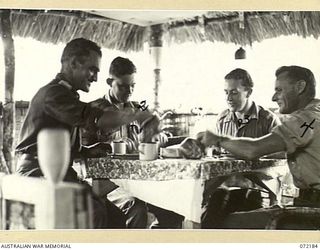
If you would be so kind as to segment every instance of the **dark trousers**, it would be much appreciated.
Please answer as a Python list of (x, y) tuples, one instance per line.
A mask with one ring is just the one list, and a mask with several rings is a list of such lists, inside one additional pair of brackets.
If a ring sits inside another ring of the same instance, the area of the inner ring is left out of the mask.
[(92, 200), (93, 204), (93, 220), (94, 228), (97, 229), (122, 229), (126, 228), (126, 216), (111, 202), (107, 200), (103, 201), (96, 197), (95, 196)]
[(119, 187), (114, 190), (107, 195), (108, 199), (120, 209), (126, 216), (126, 220), (127, 228), (142, 228), (142, 229), (147, 227), (147, 215), (148, 211), (152, 213), (157, 217), (158, 223), (153, 225), (152, 228), (163, 229), (170, 229), (181, 228), (182, 222), (184, 217), (171, 211), (160, 208), (147, 203), (133, 196), (123, 188)]
[(320, 207), (320, 190), (314, 189), (300, 189), (299, 192), (299, 197), (294, 198), (294, 206), (314, 207)]
[(201, 228), (222, 228), (223, 222), (228, 215), (237, 211), (248, 211), (260, 208), (262, 207), (262, 199), (261, 194), (259, 190), (243, 189), (230, 190), (223, 188), (218, 188), (211, 196), (208, 203), (203, 208), (203, 212), (201, 218)]
[(91, 194), (93, 207), (93, 225), (95, 229), (125, 229), (126, 227), (126, 215), (116, 206), (110, 201), (108, 199), (104, 200), (103, 200), (92, 192), (92, 189), (90, 185), (83, 181), (79, 181), (83, 186), (84, 184)]
[(146, 205), (148, 206), (149, 211), (155, 215), (158, 221), (158, 223), (153, 225), (152, 228), (155, 229), (181, 229), (182, 227), (182, 221), (184, 220), (184, 216), (181, 215), (171, 211), (150, 204)]
[(147, 226), (147, 211), (148, 213), (147, 207), (145, 202), (135, 197), (134, 197), (128, 192), (120, 187), (118, 187), (108, 194), (107, 197), (117, 208), (121, 210), (124, 215), (126, 216), (126, 220), (125, 223), (127, 228), (136, 229), (145, 229)]

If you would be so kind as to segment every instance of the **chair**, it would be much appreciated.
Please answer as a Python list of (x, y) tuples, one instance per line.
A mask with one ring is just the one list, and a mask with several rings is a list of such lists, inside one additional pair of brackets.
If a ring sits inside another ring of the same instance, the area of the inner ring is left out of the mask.
[(4, 230), (39, 229), (64, 229), (87, 228), (93, 228), (92, 207), (90, 194), (83, 185), (62, 182), (56, 185), (50, 184), (47, 180), (40, 178), (25, 177), (16, 175), (7, 175), (1, 174), (0, 179), (1, 193), (0, 197), (1, 203), (1, 228)]
[(236, 212), (229, 215), (223, 223), (222, 228), (227, 229), (255, 229), (278, 230), (320, 230), (320, 208), (306, 207), (297, 207), (289, 206), (284, 208), (276, 207), (265, 209), (259, 209), (246, 212)]
[(320, 208), (308, 207), (286, 207), (274, 212), (266, 225), (265, 229), (269, 229), (274, 230), (274, 229), (303, 230), (320, 230)]

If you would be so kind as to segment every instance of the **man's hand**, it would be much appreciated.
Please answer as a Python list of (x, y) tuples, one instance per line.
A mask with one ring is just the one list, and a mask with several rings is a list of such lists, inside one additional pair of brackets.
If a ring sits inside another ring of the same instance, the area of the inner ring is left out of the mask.
[(198, 141), (190, 138), (186, 138), (183, 142), (181, 142), (179, 149), (183, 156), (188, 159), (197, 159), (201, 158), (202, 154), (203, 151), (201, 146)]
[(168, 143), (168, 137), (165, 133), (161, 132), (162, 133), (157, 134), (152, 137), (152, 141), (154, 141), (159, 142), (159, 146), (162, 147), (166, 144)]
[(83, 146), (81, 151), (81, 155), (87, 158), (95, 158), (107, 156), (110, 153), (112, 153), (112, 149), (111, 145), (107, 143), (100, 142), (89, 146)]
[(137, 147), (135, 142), (132, 139), (128, 138), (122, 138), (121, 141), (125, 142), (126, 146), (126, 151), (127, 153), (131, 153), (137, 151)]
[(199, 142), (206, 147), (211, 146), (220, 146), (219, 143), (221, 139), (221, 137), (209, 131), (204, 131), (206, 132), (202, 132), (198, 133), (196, 137)]
[(143, 122), (142, 121), (141, 128), (141, 133), (140, 138), (141, 142), (152, 142), (153, 136), (159, 134), (160, 128), (159, 130), (160, 124), (160, 120), (158, 116), (157, 115), (153, 115)]

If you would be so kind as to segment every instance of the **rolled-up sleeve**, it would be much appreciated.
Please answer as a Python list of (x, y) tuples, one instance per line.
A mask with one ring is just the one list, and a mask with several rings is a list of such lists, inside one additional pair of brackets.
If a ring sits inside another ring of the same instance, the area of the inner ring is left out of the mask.
[[(283, 140), (285, 142), (288, 154), (295, 152), (297, 148), (306, 146), (313, 138), (314, 134), (314, 128), (313, 130), (314, 122), (313, 124), (314, 118), (306, 113), (305, 114), (297, 113), (299, 114), (285, 115), (281, 118), (281, 124), (272, 129), (272, 133), (279, 135)], [(312, 123), (311, 127), (307, 127)]]

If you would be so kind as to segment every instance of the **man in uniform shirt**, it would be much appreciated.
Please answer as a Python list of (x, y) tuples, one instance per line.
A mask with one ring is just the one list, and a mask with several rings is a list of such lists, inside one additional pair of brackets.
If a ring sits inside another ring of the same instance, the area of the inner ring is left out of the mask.
[[(133, 114), (129, 112), (103, 112), (79, 100), (78, 89), (88, 93), (91, 83), (97, 81), (97, 77), (100, 67), (100, 62), (102, 54), (100, 48), (96, 43), (82, 38), (78, 38), (71, 41), (67, 44), (62, 53), (61, 62), (62, 65), (60, 73), (48, 84), (41, 88), (32, 99), (20, 132), (20, 139), (15, 151), (19, 154), (19, 159), (17, 172), (22, 175), (34, 177), (44, 176), (39, 166), (37, 155), (37, 136), (41, 129), (48, 128), (65, 128), (71, 133), (71, 156), (70, 165), (66, 175), (63, 181), (79, 182), (77, 175), (72, 166), (72, 160), (80, 155), (87, 157), (89, 156), (94, 157), (105, 155), (107, 151), (110, 151), (110, 145), (101, 143), (89, 148), (82, 147), (81, 142), (80, 127), (84, 127), (94, 121), (98, 120), (97, 124), (100, 126), (118, 126), (136, 119), (144, 119), (151, 114), (144, 113)], [(125, 228), (125, 215), (115, 206), (110, 201), (106, 200), (102, 201), (93, 195), (94, 223), (94, 228)]]
[[(111, 63), (109, 69), (109, 78), (107, 78), (107, 84), (111, 87), (103, 97), (91, 102), (92, 105), (102, 110), (112, 107), (117, 110), (122, 110), (126, 108), (130, 108), (136, 111), (140, 109), (140, 103), (129, 100), (134, 91), (135, 83), (136, 67), (130, 59), (121, 57), (116, 57)], [(181, 225), (182, 217), (170, 211), (163, 210), (159, 208), (149, 205), (142, 201), (132, 196), (129, 192), (118, 186), (113, 182), (109, 180), (105, 180), (104, 185), (109, 191), (106, 197), (111, 201), (125, 213), (127, 217), (126, 223), (128, 228), (147, 228), (147, 213), (150, 209), (155, 213), (159, 223), (159, 227), (167, 228), (174, 227)], [(139, 140), (144, 133), (141, 129), (141, 123), (133, 120), (131, 123), (125, 124), (113, 131), (109, 132), (104, 130), (103, 128), (98, 130), (91, 126), (83, 130), (83, 144), (88, 145), (98, 142), (110, 142), (120, 140), (126, 143), (126, 152), (129, 153), (137, 152)], [(161, 133), (153, 135), (161, 144), (167, 143), (167, 137)]]
[[(225, 83), (224, 88), (226, 100), (229, 107), (218, 115), (216, 126), (216, 132), (220, 135), (225, 135), (239, 137), (249, 137), (256, 138), (268, 134), (279, 122), (278, 118), (272, 112), (261, 107), (251, 100), (251, 96), (254, 84), (251, 77), (247, 71), (239, 68), (237, 68), (228, 73), (225, 77)], [(207, 228), (216, 227), (217, 219), (220, 223), (224, 216), (221, 214), (228, 214), (236, 211), (256, 209), (262, 206), (261, 197), (259, 187), (255, 185), (248, 178), (245, 178), (242, 174), (238, 174), (226, 179), (222, 187), (215, 191), (210, 198), (209, 204), (204, 205), (202, 219), (202, 227)], [(229, 200), (223, 204), (217, 200)], [(273, 179), (269, 175), (268, 179)]]
[(281, 124), (277, 126), (267, 135), (257, 138), (238, 138), (227, 136), (222, 136), (208, 131), (199, 133), (196, 138), (205, 146), (212, 145), (222, 147), (237, 156), (245, 159), (252, 160), (271, 153), (286, 151), (289, 168), (292, 175), (295, 186), (300, 189), (299, 196), (294, 200), (294, 205), (301, 206), (320, 206), (320, 135), (320, 129), (319, 125), (320, 117), (320, 100), (315, 99), (315, 79), (313, 73), (307, 68), (296, 66), (284, 66), (279, 68), (276, 72), (275, 93), (272, 98), (279, 106), (280, 113), (285, 115), (281, 116)]

